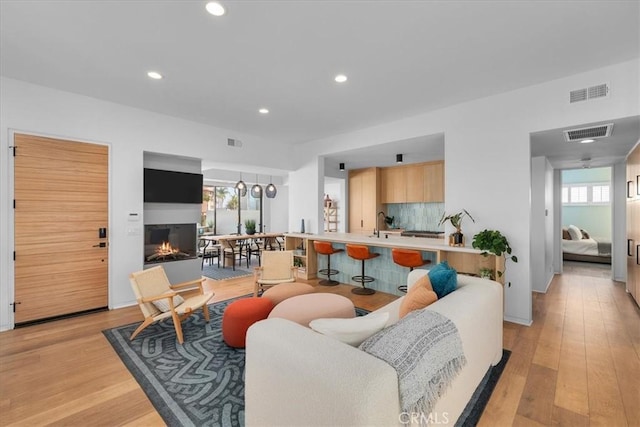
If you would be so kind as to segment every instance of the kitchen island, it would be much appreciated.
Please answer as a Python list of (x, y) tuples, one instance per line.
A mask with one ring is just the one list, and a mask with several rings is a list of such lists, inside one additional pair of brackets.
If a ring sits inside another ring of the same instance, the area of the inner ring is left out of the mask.
[[(411, 249), (421, 251), (424, 259), (430, 259), (431, 263), (420, 268), (426, 269), (444, 260), (460, 273), (478, 275), (480, 268), (487, 268), (496, 271), (504, 271), (504, 258), (493, 255), (483, 256), (480, 251), (469, 247), (449, 246), (444, 237), (439, 239), (416, 237), (404, 237), (393, 234), (386, 235), (383, 229), (379, 237), (374, 234), (342, 233), (313, 234), (293, 233), (285, 233), (285, 249), (294, 250), (294, 256), (302, 266), (300, 274), (303, 278), (310, 279), (318, 277), (317, 270), (326, 268), (327, 256), (318, 256), (313, 248), (313, 240), (332, 242), (335, 248), (343, 248), (349, 243), (370, 246), (370, 251), (379, 253), (380, 256), (366, 262), (366, 274), (375, 278), (374, 282), (367, 284), (368, 288), (401, 296), (398, 286), (405, 283), (409, 269), (395, 264), (392, 259), (391, 248)], [(341, 272), (332, 278), (342, 283), (357, 285), (351, 280), (352, 276), (360, 274), (360, 262), (350, 258), (345, 251), (332, 256), (331, 267)], [(504, 277), (498, 277), (497, 281), (504, 284)]]

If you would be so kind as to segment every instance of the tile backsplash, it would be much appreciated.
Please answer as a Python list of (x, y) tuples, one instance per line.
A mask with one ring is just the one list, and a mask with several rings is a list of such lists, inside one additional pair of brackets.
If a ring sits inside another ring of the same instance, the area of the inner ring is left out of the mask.
[(444, 212), (444, 203), (399, 203), (395, 204), (386, 204), (385, 212), (387, 216), (395, 217), (393, 228), (403, 228), (407, 230), (415, 230), (444, 231), (444, 226), (438, 226), (438, 223)]

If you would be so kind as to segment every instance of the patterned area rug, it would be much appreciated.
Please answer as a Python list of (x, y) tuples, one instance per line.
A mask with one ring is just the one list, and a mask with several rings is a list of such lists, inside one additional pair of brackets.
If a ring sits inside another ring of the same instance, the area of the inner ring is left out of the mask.
[[(139, 323), (122, 326), (103, 331), (107, 339), (145, 392), (168, 426), (244, 426), (244, 380), (245, 350), (229, 348), (222, 340), (221, 327), (222, 315), (226, 306), (238, 298), (209, 305), (211, 323), (205, 323), (201, 310), (183, 322), (184, 344), (178, 345), (172, 320), (160, 322), (147, 327), (133, 342), (128, 339)], [(475, 425), (479, 418), (508, 359), (508, 353), (499, 365), (491, 369), (477, 390), (467, 408), (463, 425)], [(356, 315), (361, 316), (367, 314), (367, 310), (356, 308)]]
[(204, 264), (202, 271), (202, 275), (211, 279), (216, 280), (222, 280), (253, 275), (253, 269), (249, 270), (245, 268), (238, 267), (237, 264), (235, 271), (230, 267), (223, 268), (221, 267), (219, 268), (215, 265), (208, 265)]

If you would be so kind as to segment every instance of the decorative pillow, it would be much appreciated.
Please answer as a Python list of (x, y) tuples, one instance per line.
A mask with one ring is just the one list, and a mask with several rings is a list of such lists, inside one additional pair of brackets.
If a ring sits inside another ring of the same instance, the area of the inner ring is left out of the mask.
[(373, 313), (363, 316), (352, 318), (324, 318), (312, 320), (308, 326), (315, 331), (356, 347), (371, 336), (384, 328), (389, 318), (389, 313), (384, 312), (380, 313)]
[(585, 230), (581, 229), (580, 230), (582, 234), (582, 239), (588, 239), (590, 238), (589, 234)]
[(433, 291), (431, 283), (428, 274), (419, 278), (409, 289), (406, 296), (404, 298), (399, 309), (399, 318), (402, 318), (412, 311), (424, 308), (436, 301), (438, 298), (437, 294)]
[(567, 228), (563, 228), (562, 231), (562, 239), (565, 240), (572, 240), (571, 237), (571, 236)]
[(577, 226), (573, 225), (569, 225), (568, 230), (572, 240), (581, 240), (582, 238), (582, 234), (580, 230)]
[[(170, 308), (168, 299), (161, 299), (152, 302), (159, 310), (163, 312), (167, 312), (170, 311)], [(173, 300), (174, 307), (184, 302), (184, 298), (179, 295), (174, 295)], [(167, 294), (173, 293), (173, 291), (168, 291), (164, 293)]]
[(428, 274), (430, 280), (434, 291), (437, 295), (439, 299), (454, 291), (457, 286), (457, 272), (449, 266), (447, 262), (443, 261), (430, 270)]

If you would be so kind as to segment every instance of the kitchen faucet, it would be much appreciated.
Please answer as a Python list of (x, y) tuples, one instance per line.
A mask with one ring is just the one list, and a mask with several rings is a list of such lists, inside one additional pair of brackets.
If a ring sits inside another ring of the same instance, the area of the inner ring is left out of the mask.
[(382, 211), (381, 211), (377, 213), (376, 220), (376, 229), (375, 233), (378, 238), (380, 237), (379, 218), (381, 214), (384, 218), (386, 218), (386, 214)]

